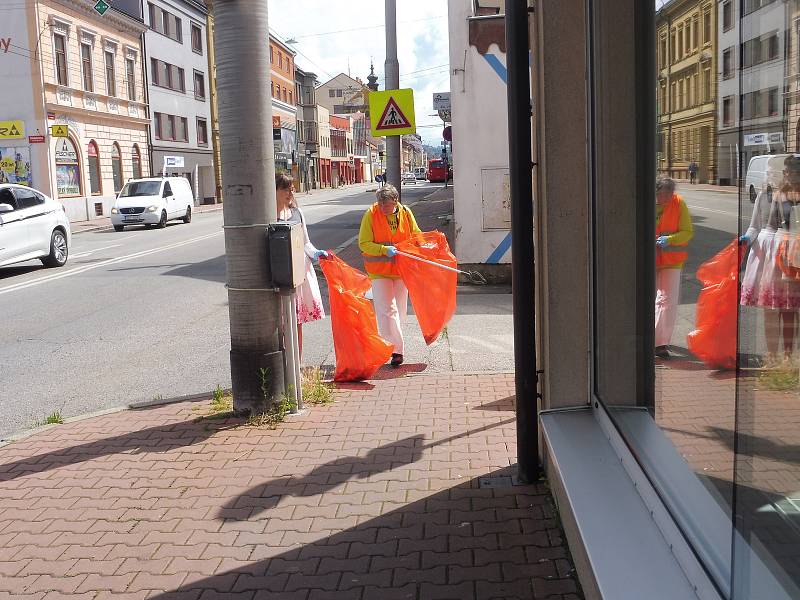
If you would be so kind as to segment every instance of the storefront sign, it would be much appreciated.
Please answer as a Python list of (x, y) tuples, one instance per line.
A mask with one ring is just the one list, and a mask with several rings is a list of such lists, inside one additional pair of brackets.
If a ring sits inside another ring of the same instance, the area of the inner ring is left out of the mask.
[(174, 167), (179, 168), (183, 168), (185, 165), (184, 156), (164, 156), (164, 164), (165, 168)]
[(13, 183), (30, 186), (32, 185), (30, 163), (30, 150), (26, 147), (0, 147), (0, 183)]
[(25, 131), (24, 122), (20, 120), (15, 120), (11, 121), (0, 121), (0, 139), (25, 139)]
[(774, 132), (772, 133), (766, 133), (748, 134), (744, 135), (744, 146), (772, 145), (779, 144), (783, 144), (783, 132)]
[(77, 153), (72, 143), (66, 138), (62, 138), (56, 143), (55, 158), (56, 162), (77, 162)]
[(28, 142), (32, 144), (37, 143), (44, 143), (45, 141), (45, 136), (41, 135), (30, 135), (32, 136), (28, 136)]

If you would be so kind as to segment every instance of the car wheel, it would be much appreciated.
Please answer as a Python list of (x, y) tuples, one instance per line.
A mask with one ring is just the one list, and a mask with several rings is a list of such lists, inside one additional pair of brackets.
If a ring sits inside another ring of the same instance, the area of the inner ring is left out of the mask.
[(756, 195), (754, 187), (751, 184), (749, 191), (749, 195), (751, 203), (754, 203), (756, 199)]
[(61, 267), (67, 262), (68, 254), (68, 250), (67, 241), (64, 233), (61, 230), (57, 229), (51, 233), (50, 251), (49, 255), (41, 259), (42, 263), (48, 267)]
[(122, 232), (124, 229), (124, 225), (114, 225), (114, 230), (117, 232)]
[(186, 213), (182, 220), (183, 220), (183, 222), (187, 224), (191, 222), (192, 216), (192, 211), (191, 207), (187, 206)]
[(161, 214), (161, 217), (159, 222), (158, 223), (158, 228), (162, 229), (166, 227), (167, 223), (167, 214), (165, 210), (163, 210)]

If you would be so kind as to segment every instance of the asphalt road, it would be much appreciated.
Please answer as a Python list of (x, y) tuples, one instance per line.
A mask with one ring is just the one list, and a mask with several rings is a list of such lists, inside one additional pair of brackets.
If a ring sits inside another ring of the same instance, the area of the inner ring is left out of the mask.
[[(68, 264), (60, 269), (44, 269), (37, 260), (0, 269), (0, 310), (3, 325), (0, 334), (0, 437), (25, 428), (56, 410), (66, 417), (158, 398), (170, 398), (208, 392), (218, 385), (229, 386), (229, 330), (221, 211), (194, 214), (192, 224), (170, 223), (165, 230), (135, 228), (119, 233), (109, 230), (74, 234)], [(374, 193), (355, 193), (346, 189), (300, 197), (314, 243), (320, 248), (335, 248), (356, 235), (364, 211), (374, 200)], [(329, 326), (325, 320), (315, 331), (309, 331), (307, 364), (319, 364), (331, 353)], [(421, 184), (404, 188), (404, 202), (411, 202), (433, 192), (439, 186)]]

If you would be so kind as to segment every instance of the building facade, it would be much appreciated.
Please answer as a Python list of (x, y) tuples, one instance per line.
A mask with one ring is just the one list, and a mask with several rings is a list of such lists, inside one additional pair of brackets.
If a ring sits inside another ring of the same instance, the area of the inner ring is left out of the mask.
[(317, 121), (316, 100), (316, 74), (295, 67), (295, 97), (297, 104), (297, 155), (299, 182), (299, 190), (306, 191), (319, 187), (319, 130)]
[[(207, 8), (198, 0), (148, 0), (144, 5), (144, 17), (148, 28), (145, 38), (147, 61), (148, 94), (151, 114), (152, 175), (164, 173), (175, 176), (184, 176), (190, 180), (196, 202), (213, 202), (216, 192), (211, 135), (210, 85), (207, 34)], [(175, 166), (167, 166), (167, 157), (176, 157)]]
[(296, 97), (295, 52), (273, 34), (269, 39), (271, 69), (270, 76), (273, 117), (273, 139), (275, 146), (275, 171), (283, 170), (291, 173), (299, 186), (299, 170), (297, 162), (297, 112)]
[(328, 110), (323, 106), (317, 105), (315, 108), (316, 120), (318, 128), (319, 138), (319, 169), (320, 187), (324, 188), (328, 188), (332, 186), (332, 156), (330, 115)]
[(657, 99), (659, 147), (658, 168), (660, 172), (676, 178), (688, 179), (688, 167), (693, 160), (699, 165), (698, 180), (705, 183), (717, 183), (717, 17), (718, 11), (715, 3), (709, 0), (670, 0), (658, 11), (656, 23), (658, 43), (656, 47), (657, 65)]
[[(4, 12), (0, 25), (0, 37), (9, 39), (14, 49), (0, 57), (0, 73), (5, 84), (0, 98), (0, 119), (14, 125), (0, 140), (1, 163), (10, 165), (9, 159), (13, 156), (13, 168), (2, 167), (2, 179), (32, 185), (62, 202), (71, 221), (84, 220), (108, 214), (115, 197), (127, 179), (149, 172), (148, 117), (145, 94), (141, 38), (145, 28), (141, 19), (111, 7), (102, 18), (87, 0), (36, 0)], [(62, 125), (61, 131), (52, 132), (52, 125)]]
[(360, 79), (351, 77), (343, 73), (342, 73), (317, 87), (317, 102), (331, 113), (344, 115), (359, 112), (369, 115), (368, 96), (370, 90)]
[(338, 187), (356, 182), (355, 165), (353, 150), (353, 137), (352, 116), (330, 115), (331, 162), (332, 172), (331, 179), (332, 187)]
[(719, 184), (736, 185), (743, 180), (739, 160), (745, 168), (752, 157), (757, 155), (784, 152), (786, 147), (784, 135), (785, 108), (793, 103), (794, 94), (788, 93), (784, 102), (784, 83), (785, 75), (783, 58), (788, 50), (785, 45), (794, 41), (785, 34), (785, 4), (781, 2), (747, 3), (724, 0), (718, 4), (718, 62), (720, 66), (717, 125), (719, 134), (717, 154)]

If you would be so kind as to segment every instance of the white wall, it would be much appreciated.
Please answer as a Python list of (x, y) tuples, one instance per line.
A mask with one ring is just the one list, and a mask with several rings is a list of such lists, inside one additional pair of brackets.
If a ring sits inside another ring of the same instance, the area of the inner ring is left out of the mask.
[(500, 72), (505, 73), (505, 56), (495, 44), (489, 48), (490, 57), (481, 56), (474, 47), (469, 46), (467, 17), (472, 15), (472, 0), (448, 0), (451, 78), (450, 82), (453, 136), (453, 156), (455, 187), (455, 253), (461, 263), (510, 262), (510, 248), (504, 252), (497, 251), (498, 246), (507, 245), (510, 223), (503, 200), (507, 197), (508, 149), (507, 98), (505, 81), (491, 65), (489, 61), (496, 61)]
[(28, 135), (47, 135), (44, 111), (41, 96), (34, 97), (34, 78), (38, 82), (40, 77), (37, 65), (33, 58), (39, 33), (35, 30), (35, 21), (32, 3), (17, 3), (16, 8), (12, 7), (2, 11), (0, 21), (0, 81), (2, 81), (2, 93), (0, 93), (0, 121), (20, 120), (24, 122), (25, 136), (19, 139), (0, 139), (0, 148), (19, 148), (29, 150), (31, 157), (32, 185), (51, 196), (48, 166), (47, 143), (29, 144)]

